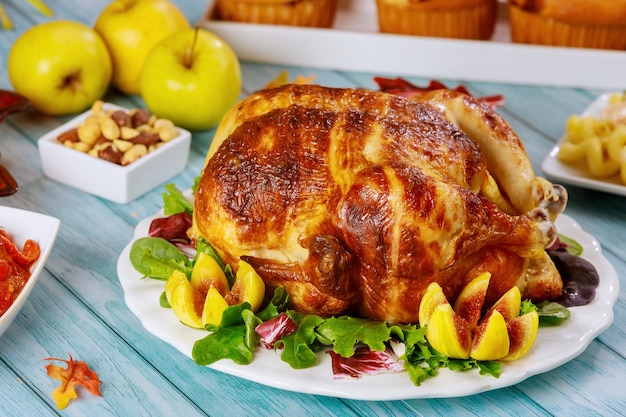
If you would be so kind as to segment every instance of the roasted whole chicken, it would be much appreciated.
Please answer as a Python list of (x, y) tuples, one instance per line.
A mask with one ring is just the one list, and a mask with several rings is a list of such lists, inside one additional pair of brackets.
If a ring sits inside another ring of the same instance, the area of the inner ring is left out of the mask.
[(466, 284), (484, 270), (492, 274), (486, 301), (494, 301), (513, 285), (519, 286), (523, 296), (539, 302), (562, 294), (562, 279), (545, 250), (558, 236), (553, 222), (566, 205), (566, 189), (535, 176), (520, 139), (499, 115), (478, 99), (450, 90), (437, 90), (412, 99), (363, 89), (343, 89), (309, 85), (289, 85), (257, 92), (232, 108), (217, 129), (195, 196), (193, 236), (201, 236), (211, 243), (226, 262), (235, 267), (240, 258), (251, 264), (264, 281), (269, 294), (278, 286), (286, 286), (293, 310), (325, 316), (348, 314), (397, 323), (417, 323), (420, 300), (429, 283), (437, 281), (452, 301)]

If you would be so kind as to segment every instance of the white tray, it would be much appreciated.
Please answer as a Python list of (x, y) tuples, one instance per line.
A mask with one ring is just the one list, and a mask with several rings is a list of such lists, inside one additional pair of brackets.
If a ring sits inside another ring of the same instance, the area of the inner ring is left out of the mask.
[(226, 22), (212, 19), (213, 2), (209, 2), (209, 7), (198, 25), (213, 32), (227, 42), (242, 60), (267, 63), (402, 76), (416, 76), (432, 78), (570, 87), (594, 88), (612, 90), (624, 88), (626, 81), (623, 70), (626, 66), (626, 51), (617, 51), (524, 45), (511, 43), (508, 27), (506, 4), (500, 3), (499, 17), (493, 38), (489, 41), (475, 41), (386, 34), (379, 34), (375, 0), (339, 0), (339, 7), (334, 26), (330, 29), (322, 29)]

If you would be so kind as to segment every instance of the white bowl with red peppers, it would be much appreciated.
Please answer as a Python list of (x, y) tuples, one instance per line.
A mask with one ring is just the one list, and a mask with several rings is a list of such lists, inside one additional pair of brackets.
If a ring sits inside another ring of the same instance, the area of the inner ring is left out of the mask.
[(54, 217), (34, 212), (0, 205), (0, 262), (3, 266), (0, 270), (0, 337), (6, 331), (24, 306), (44, 267), (51, 252), (60, 227), (60, 220)]
[(117, 203), (128, 203), (167, 181), (184, 170), (187, 163), (191, 141), (191, 133), (173, 125), (171, 121), (159, 118), (144, 109), (128, 109), (108, 103), (97, 101), (90, 110), (84, 113), (41, 137), (38, 142), (43, 171), (47, 177), (70, 186)]

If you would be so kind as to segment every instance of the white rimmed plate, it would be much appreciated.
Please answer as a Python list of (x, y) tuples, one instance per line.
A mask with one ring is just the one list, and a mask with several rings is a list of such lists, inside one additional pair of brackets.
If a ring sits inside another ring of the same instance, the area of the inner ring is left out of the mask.
[[(583, 164), (565, 164), (558, 160), (557, 155), (561, 145), (565, 139), (564, 136), (544, 159), (541, 166), (544, 173), (553, 180), (560, 181), (564, 183), (600, 191), (626, 196), (626, 186), (621, 181), (618, 175), (602, 180), (593, 177), (588, 170)], [(604, 107), (607, 105), (609, 97), (612, 93), (607, 93), (597, 98), (580, 116), (598, 116)]]
[[(291, 369), (274, 351), (258, 348), (250, 365), (238, 365), (228, 360), (221, 360), (209, 366), (213, 369), (275, 388), (304, 393), (360, 400), (386, 400), (457, 397), (465, 396), (514, 385), (534, 375), (549, 371), (571, 360), (583, 352), (593, 339), (609, 327), (613, 320), (613, 308), (619, 292), (619, 281), (615, 270), (601, 252), (600, 245), (594, 237), (583, 231), (573, 219), (562, 214), (556, 222), (560, 232), (578, 241), (584, 248), (583, 257), (591, 262), (597, 269), (601, 278), (595, 301), (586, 306), (570, 308), (572, 316), (566, 323), (558, 327), (540, 328), (535, 344), (524, 357), (516, 361), (503, 364), (501, 377), (480, 376), (477, 370), (462, 373), (441, 369), (437, 376), (426, 381), (419, 386), (414, 386), (406, 372), (369, 376), (358, 379), (333, 379), (329, 354), (318, 353), (319, 362), (317, 366), (301, 370)], [(133, 239), (120, 254), (117, 267), (120, 282), (124, 290), (126, 304), (149, 332), (173, 346), (190, 358), (194, 342), (208, 334), (204, 331), (192, 329), (181, 324), (170, 310), (160, 307), (159, 298), (164, 289), (164, 281), (145, 279), (132, 267), (129, 259), (130, 249), (136, 239), (147, 236), (150, 222), (159, 215), (145, 218), (137, 225)]]

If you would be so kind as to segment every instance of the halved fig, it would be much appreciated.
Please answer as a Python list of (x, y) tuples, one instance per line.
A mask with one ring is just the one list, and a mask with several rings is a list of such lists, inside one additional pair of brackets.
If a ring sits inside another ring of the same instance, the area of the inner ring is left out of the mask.
[(454, 312), (451, 305), (446, 302), (435, 307), (426, 326), (426, 336), (432, 347), (440, 353), (451, 358), (468, 359), (471, 345), (471, 333), (468, 323)]
[(429, 322), (431, 316), (437, 306), (448, 302), (448, 301), (440, 285), (435, 282), (431, 282), (427, 288), (421, 300), (418, 313), (418, 318), (420, 327), (425, 327)]
[(257, 310), (261, 305), (264, 299), (265, 293), (265, 286), (264, 282), (252, 267), (251, 265), (240, 259), (235, 281), (230, 291), (225, 298), (229, 305), (234, 305), (246, 302), (250, 303), (252, 312)]
[(518, 359), (526, 354), (533, 344), (536, 338), (539, 322), (539, 317), (537, 311), (531, 311), (507, 323), (507, 328), (510, 341), (510, 345), (508, 354), (500, 359), (504, 361), (510, 361)]
[(174, 314), (185, 325), (196, 328), (203, 328), (201, 316), (202, 308), (204, 300), (204, 296), (199, 292), (193, 288), (184, 273), (176, 270), (171, 274), (166, 283), (166, 296)]
[(221, 323), (222, 316), (228, 305), (221, 293), (216, 287), (211, 286), (207, 292), (201, 317), (203, 326), (210, 324), (217, 326)]
[(229, 290), (229, 284), (224, 272), (215, 259), (209, 255), (203, 252), (201, 252), (198, 256), (193, 268), (190, 281), (192, 286), (203, 294), (207, 294), (210, 287), (214, 287), (219, 291), (222, 296), (226, 295)]
[(454, 304), (454, 311), (468, 322), (471, 329), (474, 329), (480, 319), (484, 302), (491, 276), (490, 272), (483, 272), (467, 284), (462, 290)]
[(520, 312), (521, 304), (521, 294), (517, 286), (513, 286), (504, 294), (501, 297), (491, 308), (490, 310), (497, 310), (504, 316), (504, 320), (508, 322), (514, 319), (519, 316)]
[(492, 310), (481, 322), (475, 331), (470, 353), (470, 357), (482, 361), (497, 360), (508, 354), (509, 350), (510, 344), (506, 321), (502, 314), (497, 310)]

